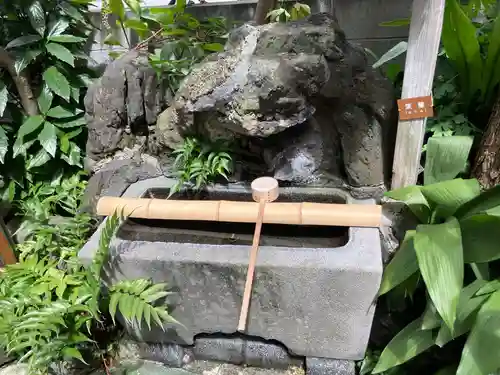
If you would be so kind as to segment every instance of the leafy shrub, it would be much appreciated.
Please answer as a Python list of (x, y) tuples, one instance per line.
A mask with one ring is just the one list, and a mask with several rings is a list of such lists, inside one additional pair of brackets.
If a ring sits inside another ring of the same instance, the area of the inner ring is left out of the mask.
[(82, 146), (86, 136), (82, 99), (91, 76), (91, 71), (85, 67), (87, 56), (83, 53), (91, 28), (87, 16), (87, 5), (92, 2), (88, 0), (77, 1), (24, 0), (3, 2), (0, 12), (0, 171), (5, 183), (3, 199), (14, 199), (26, 184), (50, 179), (63, 171), (71, 171), (82, 167)]
[(453, 340), (468, 335), (462, 351), (460, 364), (445, 370), (458, 375), (488, 375), (500, 368), (500, 362), (497, 350), (500, 346), (500, 336), (493, 334), (500, 329), (500, 280), (493, 264), (500, 256), (497, 233), (500, 226), (500, 186), (482, 193), (477, 180), (451, 179), (463, 172), (472, 142), (472, 137), (430, 138), (428, 145), (426, 167), (424, 173), (424, 186), (410, 186), (387, 193), (388, 197), (405, 203), (420, 223), (414, 230), (409, 230), (392, 260), (385, 269), (379, 295), (384, 295), (411, 280), (417, 280), (417, 285), (426, 290), (427, 306), (423, 314), (396, 335), (382, 352), (373, 373), (381, 373), (406, 362), (435, 345), (442, 347)]
[[(143, 9), (138, 0), (110, 0), (105, 12), (114, 15), (118, 18), (116, 22), (122, 31), (128, 29), (133, 30), (141, 40), (137, 46), (132, 46), (127, 38), (127, 49), (155, 48), (153, 53), (149, 54), (151, 64), (166, 83), (172, 96), (178, 89), (181, 81), (191, 70), (193, 66), (209, 54), (223, 50), (227, 37), (228, 29), (226, 20), (220, 17), (209, 18), (200, 21), (185, 11), (186, 1), (177, 1), (175, 7), (153, 8)], [(111, 31), (104, 43), (112, 45), (122, 45)], [(130, 13), (125, 12), (125, 6), (129, 7)], [(162, 45), (160, 49), (153, 47)]]
[(196, 191), (209, 183), (221, 176), (227, 180), (229, 175), (232, 171), (232, 159), (228, 152), (228, 148), (224, 143), (216, 144), (204, 144), (195, 138), (186, 138), (182, 146), (173, 152), (176, 157), (174, 166), (177, 170), (178, 182), (170, 189), (170, 196), (179, 191), (184, 184), (191, 183)]
[[(152, 322), (163, 327), (164, 322), (174, 322), (166, 308), (154, 305), (169, 294), (165, 289), (165, 284), (154, 285), (147, 280), (122, 281), (108, 287), (108, 294), (102, 293), (103, 286), (106, 286), (101, 276), (109, 251), (109, 244), (120, 223), (121, 219), (115, 214), (106, 221), (93, 262), (88, 268), (83, 267), (76, 255), (81, 245), (76, 238), (68, 242), (69, 232), (65, 229), (84, 224), (87, 220), (77, 217), (68, 219), (68, 227), (58, 231), (47, 232), (47, 227), (37, 228), (33, 236), (33, 241), (24, 243), (19, 263), (5, 267), (0, 276), (0, 347), (21, 361), (30, 365), (30, 374), (46, 374), (50, 366), (59, 361), (76, 358), (81, 361), (89, 360), (88, 353), (98, 354), (103, 348), (99, 347), (98, 333), (105, 330), (108, 315), (114, 323), (117, 310), (123, 316), (127, 323), (140, 326), (144, 320), (150, 328)], [(46, 246), (42, 249), (38, 248), (40, 237), (44, 237)]]
[(267, 18), (272, 22), (282, 22), (295, 21), (306, 17), (310, 15), (311, 11), (310, 7), (306, 4), (295, 2), (287, 11), (285, 4), (283, 4), (278, 8), (271, 11), (267, 14)]

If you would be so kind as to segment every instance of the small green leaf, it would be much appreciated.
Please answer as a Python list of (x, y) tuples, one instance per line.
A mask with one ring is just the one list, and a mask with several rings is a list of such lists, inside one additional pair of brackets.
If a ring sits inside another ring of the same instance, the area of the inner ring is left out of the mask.
[(128, 19), (124, 21), (124, 26), (128, 28), (130, 28), (137, 32), (141, 32), (148, 31), (149, 29), (148, 24), (138, 19)]
[(139, 16), (141, 13), (141, 7), (140, 0), (124, 0), (127, 5), (132, 11), (135, 14)]
[(109, 0), (108, 2), (109, 10), (121, 20), (125, 20), (125, 9), (122, 0)]
[(464, 272), (463, 255), (460, 226), (456, 218), (452, 218), (443, 224), (425, 225), (418, 225), (414, 240), (414, 244), (421, 273), (429, 294), (438, 312), (452, 332), (454, 325), (458, 301), (463, 284)]
[(50, 155), (43, 149), (41, 149), (34, 157), (29, 160), (27, 167), (28, 170), (33, 168), (42, 166), (43, 165), (50, 160)]
[(50, 66), (43, 74), (43, 78), (48, 87), (57, 95), (61, 97), (67, 101), (69, 101), (70, 97), (70, 91), (71, 91), (69, 83), (65, 76), (54, 66)]
[(53, 98), (53, 94), (50, 90), (47, 84), (44, 84), (42, 89), (38, 98), (38, 104), (40, 111), (42, 114), (46, 114), (47, 112), (50, 108), (52, 104)]
[(388, 292), (407, 279), (413, 274), (418, 271), (418, 265), (414, 245), (414, 237), (416, 232), (412, 230), (408, 230), (405, 235), (405, 237), (399, 248), (390, 262), (384, 271), (380, 289), (378, 295), (382, 295)]
[(401, 41), (379, 58), (372, 66), (373, 69), (376, 69), (380, 67), (390, 61), (398, 57), (407, 51), (408, 47), (408, 43), (405, 41)]
[(461, 173), (465, 171), (469, 155), (473, 142), (473, 136), (450, 136), (446, 137), (430, 137), (427, 143), (426, 159), (424, 171), (424, 184), (427, 185), (449, 180), (453, 179)]
[(400, 18), (402, 19), (397, 19), (390, 21), (383, 22), (379, 24), (380, 26), (385, 27), (394, 27), (409, 26), (410, 24), (410, 18)]
[(46, 46), (48, 53), (54, 56), (60, 60), (65, 62), (74, 67), (74, 57), (70, 50), (69, 50), (65, 47), (59, 44), (55, 43), (48, 43)]
[(0, 126), (0, 163), (4, 164), (5, 160), (5, 155), (6, 155), (9, 148), (9, 142), (8, 137), (5, 131), (1, 125)]
[(42, 6), (39, 1), (34, 1), (28, 8), (28, 15), (31, 25), (39, 34), (39, 35), (43, 37), (45, 32), (46, 27), (45, 12)]
[(118, 303), (120, 299), (121, 295), (121, 293), (114, 291), (113, 291), (111, 295), (109, 306), (109, 313), (112, 319), (114, 324), (116, 324), (115, 319)]
[(79, 146), (72, 142), (70, 142), (69, 155), (61, 155), (61, 159), (65, 160), (69, 165), (78, 166), (82, 167), (81, 160), (81, 150)]
[(17, 137), (21, 138), (37, 130), (44, 121), (44, 119), (41, 115), (37, 115), (35, 116), (31, 116), (27, 118), (27, 119), (20, 127), (17, 134)]
[(214, 52), (219, 52), (224, 50), (224, 45), (223, 45), (219, 43), (204, 43), (202, 46), (203, 49), (207, 51)]
[(47, 39), (49, 39), (54, 36), (61, 35), (69, 26), (69, 22), (64, 19), (60, 18), (57, 22), (55, 22), (48, 32)]
[(22, 36), (15, 39), (8, 43), (5, 47), (7, 49), (23, 46), (27, 45), (32, 44), (41, 40), (42, 38), (38, 35), (25, 35), (27, 36)]
[(422, 322), (420, 318), (411, 323), (398, 333), (389, 343), (383, 351), (376, 366), (373, 371), (373, 374), (380, 373), (406, 362), (434, 345), (433, 333), (429, 330), (422, 330), (420, 329)]
[(42, 51), (37, 49), (29, 49), (31, 50), (23, 51), (23, 52), (16, 60), (14, 65), (16, 73), (18, 74), (21, 72), (33, 61), (42, 53)]
[(71, 111), (63, 107), (59, 106), (52, 108), (47, 112), (47, 116), (49, 117), (58, 118), (65, 118), (72, 117), (80, 113), (82, 113), (82, 110), (78, 109)]
[(65, 347), (63, 350), (63, 354), (67, 359), (73, 358), (77, 359), (82, 362), (82, 363), (87, 364), (83, 358), (82, 355), (79, 350), (73, 347)]
[(43, 130), (39, 133), (38, 138), (42, 146), (45, 150), (49, 154), (54, 158), (56, 153), (57, 147), (57, 135), (55, 126), (46, 120)]
[(66, 34), (63, 34), (59, 35), (55, 35), (47, 38), (49, 42), (66, 43), (79, 43), (84, 42), (88, 39), (84, 38)]
[(456, 375), (481, 375), (492, 374), (500, 368), (500, 337), (499, 333), (500, 321), (500, 292), (495, 292), (487, 301), (478, 312), (475, 323), (464, 347), (460, 363)]
[(409, 186), (395, 190), (385, 193), (385, 196), (398, 201), (404, 202), (417, 218), (423, 223), (428, 223), (430, 218), (431, 212), (430, 206), (425, 197), (422, 193), (420, 186)]
[(0, 82), (0, 118), (2, 117), (7, 106), (8, 100), (8, 89), (6, 85), (1, 81)]

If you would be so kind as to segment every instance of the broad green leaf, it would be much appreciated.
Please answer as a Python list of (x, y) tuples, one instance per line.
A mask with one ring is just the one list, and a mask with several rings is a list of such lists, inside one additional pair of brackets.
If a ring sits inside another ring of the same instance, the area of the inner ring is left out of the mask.
[(32, 158), (28, 161), (27, 169), (30, 169), (44, 165), (46, 163), (51, 159), (49, 154), (43, 149), (39, 149), (41, 150)]
[(437, 328), (441, 326), (442, 320), (437, 311), (434, 305), (430, 299), (428, 299), (427, 302), (426, 308), (422, 317), (422, 322), (421, 329), (424, 330), (431, 330)]
[(431, 206), (437, 208), (440, 215), (444, 218), (446, 218), (454, 214), (461, 205), (475, 198), (480, 195), (480, 186), (477, 180), (473, 179), (464, 180), (462, 179), (456, 179), (423, 186), (421, 191)]
[(138, 19), (128, 19), (124, 21), (124, 26), (128, 28), (130, 28), (137, 32), (144, 32), (149, 30), (149, 28), (147, 22), (144, 22)]
[(400, 18), (402, 19), (397, 19), (390, 21), (383, 22), (379, 24), (380, 26), (387, 27), (394, 27), (409, 26), (410, 24), (410, 18)]
[(9, 142), (8, 137), (5, 131), (1, 125), (0, 126), (0, 163), (4, 164), (5, 160), (5, 155), (6, 155), (9, 148)]
[(70, 145), (68, 155), (61, 155), (61, 159), (65, 160), (69, 165), (78, 166), (82, 167), (81, 160), (81, 149), (74, 142), (70, 142)]
[(0, 118), (3, 117), (4, 112), (7, 106), (8, 100), (8, 89), (6, 85), (1, 81), (0, 82)]
[(481, 308), (478, 313), (473, 327), (462, 352), (461, 360), (456, 375), (485, 375), (495, 373), (500, 367), (500, 292), (495, 292)]
[(139, 0), (124, 0), (127, 5), (132, 11), (135, 14), (139, 16), (141, 13), (141, 5)]
[(50, 66), (43, 74), (43, 78), (48, 87), (57, 95), (61, 97), (67, 101), (69, 101), (70, 97), (70, 91), (71, 91), (69, 83), (65, 76), (54, 66)]
[(448, 326), (453, 331), (458, 301), (463, 284), (464, 272), (462, 243), (461, 238), (460, 226), (456, 218), (452, 218), (443, 224), (425, 225), (419, 225), (413, 240), (421, 274), (424, 281), (427, 287), (428, 293), (441, 317)]
[(471, 328), (474, 322), (476, 314), (480, 307), (486, 300), (490, 296), (475, 296), (481, 287), (485, 285), (485, 281), (481, 280), (477, 280), (464, 288), (463, 288), (460, 294), (459, 301), (457, 308), (457, 316), (454, 327), (453, 334), (446, 325), (442, 325), (436, 338), (436, 345), (442, 347), (450, 341), (468, 332)]
[(408, 43), (405, 41), (401, 41), (393, 47), (378, 59), (372, 66), (372, 68), (376, 69), (380, 67), (386, 63), (398, 57), (407, 51), (408, 47)]
[(500, 63), (500, 16), (497, 15), (493, 27), (493, 29), (489, 35), (489, 43), (485, 65), (483, 81), (484, 85), (483, 90), (483, 100), (487, 101), (490, 99), (495, 88), (500, 82), (500, 70), (498, 67)]
[(40, 143), (47, 153), (54, 158), (57, 150), (57, 135), (55, 126), (51, 122), (46, 121), (43, 130), (39, 133), (38, 138)]
[(482, 263), (500, 259), (500, 243), (497, 234), (500, 229), (500, 217), (484, 214), (479, 214), (460, 221), (462, 236), (462, 240), (464, 256), (464, 261), (468, 263)]
[(125, 9), (122, 0), (109, 0), (108, 2), (109, 10), (121, 20), (125, 20)]
[(70, 359), (73, 358), (77, 359), (82, 362), (86, 364), (88, 363), (83, 359), (82, 355), (79, 350), (73, 347), (65, 347), (63, 350), (63, 354), (66, 358)]
[(20, 127), (17, 134), (17, 137), (21, 138), (33, 132), (39, 128), (44, 121), (44, 119), (41, 115), (37, 115), (35, 116), (31, 116), (27, 118), (27, 119)]
[(38, 98), (38, 103), (39, 109), (42, 114), (46, 114), (49, 110), (52, 104), (53, 98), (53, 94), (50, 90), (47, 84), (44, 84)]
[(27, 9), (28, 16), (32, 27), (37, 31), (39, 35), (43, 37), (45, 32), (46, 26), (45, 12), (40, 2), (35, 0)]
[(21, 72), (33, 61), (42, 53), (42, 51), (37, 49), (36, 50), (30, 49), (31, 50), (23, 51), (23, 52), (16, 60), (14, 65), (16, 73), (18, 74)]
[(59, 106), (52, 108), (47, 112), (47, 116), (49, 117), (58, 118), (65, 118), (72, 117), (80, 113), (82, 113), (82, 110), (78, 109), (71, 111), (63, 107)]
[(385, 196), (395, 200), (404, 202), (416, 217), (423, 223), (428, 223), (430, 216), (431, 212), (429, 204), (424, 196), (421, 191), (421, 186), (409, 186), (395, 190), (385, 193)]
[(416, 232), (412, 230), (408, 230), (405, 235), (405, 237), (399, 248), (390, 262), (387, 266), (384, 271), (379, 293), (380, 296), (388, 292), (407, 279), (413, 274), (418, 271), (418, 265), (414, 245), (414, 236)]
[(25, 35), (27, 36), (22, 36), (15, 39), (8, 43), (5, 48), (7, 49), (24, 46), (27, 45), (32, 44), (41, 40), (42, 38), (38, 35)]
[(443, 26), (441, 38), (444, 48), (449, 59), (457, 70), (458, 76), (461, 81), (462, 93), (468, 101), (477, 91), (481, 89), (483, 63), (480, 52), (480, 46), (476, 34), (477, 30), (472, 22), (462, 9), (458, 0), (447, 0), (446, 2)]
[(46, 46), (48, 53), (54, 56), (60, 60), (65, 62), (74, 67), (74, 57), (70, 50), (69, 50), (65, 47), (59, 44), (55, 43), (48, 43)]
[(383, 351), (376, 366), (373, 371), (373, 374), (381, 373), (393, 367), (403, 364), (434, 345), (433, 333), (429, 330), (421, 330), (421, 319), (417, 319), (408, 325), (395, 336), (389, 343)]
[(34, 144), (35, 140), (33, 140), (25, 142), (24, 141), (23, 137), (18, 136), (13, 146), (13, 157), (15, 158), (19, 155), (24, 155), (22, 156), (26, 157), (26, 153), (29, 148)]
[(59, 35), (61, 35), (69, 26), (69, 22), (62, 18), (61, 17), (58, 21), (53, 24), (48, 33), (47, 38), (48, 39), (49, 39), (54, 36)]
[(489, 294), (493, 293), (500, 289), (500, 280), (496, 279), (489, 282), (485, 284), (477, 291), (475, 295), (478, 296)]
[[(79, 9), (70, 4), (65, 2), (62, 2), (58, 4), (62, 10), (62, 11), (75, 20), (84, 23), (86, 22), (85, 18), (82, 14)], [(89, 1), (85, 2), (87, 4), (92, 5), (93, 0), (87, 0)]]
[(465, 170), (473, 140), (473, 136), (450, 136), (446, 137), (430, 137), (427, 143), (426, 159), (424, 171), (424, 184), (427, 185), (449, 180), (453, 179)]
[(500, 206), (500, 185), (498, 185), (482, 193), (478, 196), (459, 207), (454, 216), (461, 220), (468, 217), (494, 209)]
[(48, 41), (52, 42), (63, 43), (77, 43), (84, 42), (88, 39), (84, 38), (66, 34), (62, 34), (60, 35), (55, 35), (48, 38)]

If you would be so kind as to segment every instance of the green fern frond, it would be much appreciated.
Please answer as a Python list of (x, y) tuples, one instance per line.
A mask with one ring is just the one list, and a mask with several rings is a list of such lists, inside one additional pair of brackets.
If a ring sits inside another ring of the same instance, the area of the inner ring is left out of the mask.
[(171, 317), (167, 309), (163, 307), (156, 306), (153, 304), (172, 293), (165, 290), (167, 286), (166, 284), (157, 284), (153, 285), (150, 281), (141, 279), (130, 281), (121, 281), (110, 288), (110, 297), (109, 312), (114, 322), (117, 310), (128, 323), (140, 327), (144, 319), (151, 330), (151, 319), (164, 330), (164, 323), (179, 323)]

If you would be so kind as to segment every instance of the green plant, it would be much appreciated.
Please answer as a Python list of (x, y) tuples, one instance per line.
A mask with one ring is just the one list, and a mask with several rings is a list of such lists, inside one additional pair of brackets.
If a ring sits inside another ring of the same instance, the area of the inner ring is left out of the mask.
[[(107, 12), (117, 16), (117, 24), (126, 36), (126, 29), (132, 30), (141, 38), (138, 45), (132, 46), (127, 38), (127, 49), (135, 49), (152, 48), (155, 52), (150, 54), (150, 62), (153, 68), (157, 71), (160, 78), (166, 83), (171, 95), (175, 94), (182, 80), (191, 70), (193, 66), (209, 54), (223, 50), (227, 38), (228, 28), (226, 20), (220, 17), (213, 17), (200, 21), (185, 11), (186, 5), (186, 0), (177, 1), (175, 7), (142, 9), (140, 0), (109, 0)], [(111, 32), (104, 42), (111, 45), (119, 45), (120, 41)], [(125, 12), (125, 6), (129, 7), (130, 13)]]
[(442, 347), (461, 336), (467, 337), (461, 353), (460, 363), (445, 369), (456, 375), (488, 375), (500, 369), (500, 360), (497, 352), (500, 347), (500, 336), (496, 335), (500, 328), (500, 280), (495, 272), (494, 261), (500, 259), (497, 232), (500, 227), (500, 185), (483, 193), (477, 180), (450, 179), (464, 171), (472, 141), (472, 137), (447, 137), (429, 139), (423, 186), (410, 186), (387, 193), (388, 197), (404, 203), (420, 222), (414, 230), (409, 230), (394, 257), (385, 269), (379, 295), (383, 295), (390, 292), (410, 279), (417, 280), (418, 285), (426, 291), (427, 305), (423, 314), (397, 334), (382, 352), (373, 373), (380, 373), (404, 363), (434, 346)]
[[(0, 346), (10, 354), (29, 364), (31, 374), (46, 374), (50, 365), (60, 361), (74, 358), (84, 362), (93, 357), (87, 353), (100, 353), (98, 333), (105, 330), (108, 315), (115, 323), (115, 316), (118, 310), (127, 323), (140, 327), (143, 321), (150, 327), (152, 322), (162, 327), (167, 322), (175, 322), (170, 316), (166, 308), (154, 305), (168, 295), (165, 284), (153, 284), (148, 280), (120, 281), (113, 285), (107, 285), (101, 278), (104, 266), (109, 254), (109, 244), (121, 221), (116, 213), (106, 221), (93, 262), (86, 269), (79, 261), (76, 254), (80, 247), (75, 243), (67, 250), (66, 241), (57, 230), (52, 233), (51, 241), (47, 245), (52, 251), (43, 251), (33, 246), (29, 252), (25, 251), (18, 264), (7, 266), (0, 276)], [(33, 238), (36, 246), (40, 235), (45, 235), (44, 229), (38, 229)], [(108, 293), (103, 293), (103, 286), (107, 286)], [(79, 223), (80, 218), (75, 218), (73, 224)]]
[(282, 22), (295, 21), (306, 17), (311, 14), (311, 10), (309, 5), (297, 2), (287, 10), (286, 6), (283, 2), (279, 8), (273, 10), (268, 13), (266, 17), (272, 22)]
[(183, 144), (177, 149), (172, 152), (176, 157), (174, 165), (177, 171), (178, 181), (170, 190), (170, 196), (179, 191), (185, 183), (191, 183), (195, 190), (199, 190), (208, 183), (212, 182), (220, 176), (224, 177), (227, 181), (229, 175), (232, 171), (232, 159), (228, 152), (228, 148), (224, 143), (212, 144), (203, 144), (198, 139), (190, 137), (185, 139)]
[(4, 188), (3, 199), (15, 199), (27, 183), (36, 183), (40, 181), (50, 181), (54, 175), (82, 168), (82, 146), (85, 140), (85, 121), (83, 117), (83, 96), (91, 78), (91, 72), (86, 66), (87, 56), (82, 52), (91, 30), (91, 25), (87, 18), (87, 7), (91, 0), (69, 1), (24, 0), (12, 2), (3, 2), (0, 12), (0, 126), (0, 173), (8, 183)]

